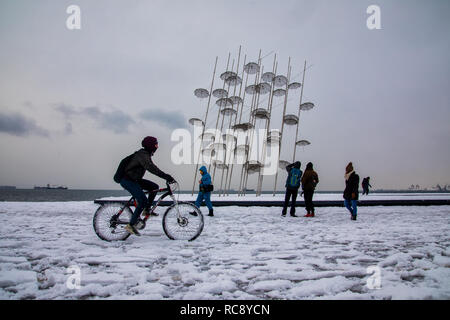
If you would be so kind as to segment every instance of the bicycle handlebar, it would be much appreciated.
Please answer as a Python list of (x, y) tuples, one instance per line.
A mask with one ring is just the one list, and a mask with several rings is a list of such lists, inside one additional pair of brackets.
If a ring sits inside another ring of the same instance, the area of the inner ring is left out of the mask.
[[(166, 188), (162, 188), (149, 191), (144, 191), (145, 194), (148, 194), (150, 192), (168, 192), (166, 191), (172, 192), (177, 189), (177, 188), (179, 185), (177, 181), (170, 183), (166, 181)], [(171, 187), (171, 185), (175, 185), (175, 187)]]

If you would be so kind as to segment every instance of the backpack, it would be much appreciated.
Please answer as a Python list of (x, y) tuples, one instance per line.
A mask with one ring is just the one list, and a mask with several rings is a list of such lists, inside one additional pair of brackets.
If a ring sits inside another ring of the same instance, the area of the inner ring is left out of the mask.
[(292, 168), (289, 173), (287, 183), (287, 187), (292, 188), (299, 188), (302, 174), (302, 172), (301, 170), (296, 168)]
[(126, 157), (121, 160), (115, 174), (113, 178), (116, 183), (120, 183), (120, 182), (125, 175), (125, 170), (128, 165), (134, 156), (136, 154), (134, 153)]
[(206, 192), (210, 192), (214, 191), (214, 188), (212, 184), (208, 185), (205, 185), (203, 188), (205, 193)]

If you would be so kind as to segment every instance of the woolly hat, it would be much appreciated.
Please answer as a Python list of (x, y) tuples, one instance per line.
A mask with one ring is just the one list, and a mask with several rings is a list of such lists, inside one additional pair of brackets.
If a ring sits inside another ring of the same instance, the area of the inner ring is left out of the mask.
[(158, 143), (157, 138), (150, 136), (148, 136), (143, 139), (141, 144), (143, 148), (152, 153), (157, 150), (156, 146)]

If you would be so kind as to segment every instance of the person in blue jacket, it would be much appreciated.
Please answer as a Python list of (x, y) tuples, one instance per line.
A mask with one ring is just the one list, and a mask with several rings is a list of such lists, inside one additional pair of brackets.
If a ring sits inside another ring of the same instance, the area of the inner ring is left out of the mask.
[(292, 197), (292, 201), (291, 205), (290, 212), (291, 217), (298, 217), (295, 215), (296, 199), (298, 194), (298, 190), (300, 186), (301, 178), (303, 173), (300, 169), (301, 165), (301, 161), (296, 161), (286, 167), (288, 175), (285, 186), (286, 188), (285, 199), (283, 208), (282, 212), (282, 216), (285, 217), (286, 215), (288, 204), (291, 197)]
[(210, 199), (211, 195), (212, 184), (211, 177), (207, 170), (205, 166), (201, 166), (199, 170), (202, 177), (199, 181), (199, 188), (200, 190), (196, 200), (195, 205), (200, 208), (204, 200), (207, 207), (208, 207), (209, 211), (208, 217), (209, 216), (214, 216), (213, 211), (213, 207)]

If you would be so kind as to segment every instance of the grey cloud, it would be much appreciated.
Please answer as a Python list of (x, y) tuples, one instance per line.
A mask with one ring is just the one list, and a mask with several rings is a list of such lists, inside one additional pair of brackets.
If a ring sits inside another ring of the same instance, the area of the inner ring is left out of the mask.
[[(110, 110), (104, 110), (97, 106), (82, 108), (62, 103), (55, 106), (55, 110), (62, 113), (67, 119), (71, 118), (74, 116), (80, 116), (89, 118), (92, 120), (102, 129), (108, 130), (118, 134), (128, 132), (129, 126), (135, 123), (132, 117), (121, 111), (112, 107), (107, 108)], [(72, 133), (72, 125), (70, 122), (66, 127), (66, 133)]]
[(90, 117), (95, 120), (99, 124), (101, 128), (112, 131), (115, 133), (124, 133), (128, 132), (128, 127), (136, 122), (131, 117), (120, 110), (104, 111), (97, 107), (88, 107), (83, 110), (83, 114)]
[(186, 121), (183, 115), (178, 112), (174, 111), (149, 110), (147, 110), (140, 113), (141, 117), (147, 120), (158, 122), (163, 125), (171, 129), (182, 128), (186, 127)]
[(21, 136), (36, 135), (45, 137), (49, 137), (49, 132), (45, 129), (37, 125), (33, 119), (25, 117), (25, 116), (19, 113), (12, 113), (8, 114), (4, 113), (0, 113), (0, 132), (17, 136)]
[(58, 111), (64, 114), (64, 116), (68, 118), (72, 117), (72, 116), (81, 113), (76, 109), (78, 108), (73, 107), (73, 106), (62, 103), (61, 104), (57, 104), (54, 108)]

